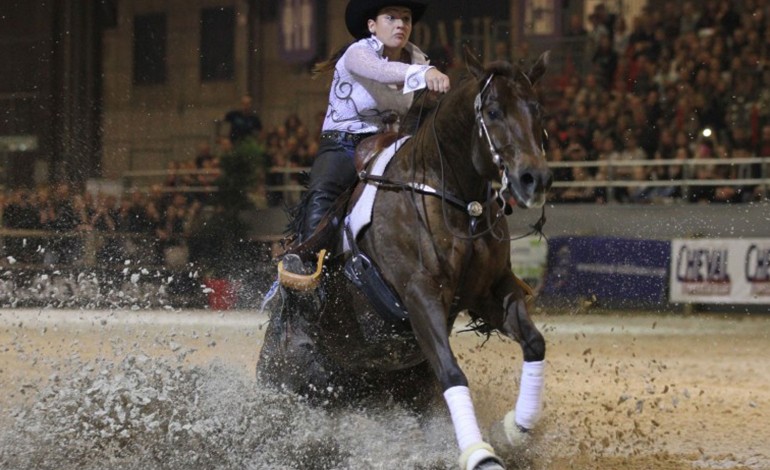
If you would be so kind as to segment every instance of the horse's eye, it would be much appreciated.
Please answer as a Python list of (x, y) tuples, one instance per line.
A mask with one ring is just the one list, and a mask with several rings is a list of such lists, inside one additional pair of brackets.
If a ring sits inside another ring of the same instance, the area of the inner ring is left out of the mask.
[(498, 120), (502, 119), (503, 115), (501, 111), (497, 109), (491, 109), (487, 111), (487, 115), (490, 120)]

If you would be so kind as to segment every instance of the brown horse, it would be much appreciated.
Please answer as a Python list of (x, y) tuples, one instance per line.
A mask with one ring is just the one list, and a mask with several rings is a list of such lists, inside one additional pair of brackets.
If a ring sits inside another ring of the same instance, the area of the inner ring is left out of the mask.
[[(523, 368), (517, 406), (501, 421), (505, 445), (513, 444), (535, 425), (541, 405), (545, 340), (530, 318), (526, 301), (531, 290), (511, 272), (509, 232), (505, 217), (512, 204), (522, 208), (541, 208), (552, 179), (545, 157), (541, 109), (534, 86), (546, 70), (547, 52), (528, 71), (501, 61), (484, 66), (466, 51), (466, 62), (470, 74), (426, 112), (412, 138), (403, 143), (380, 177), (362, 175), (362, 184), (380, 186), (373, 204), (371, 223), (360, 233), (351, 253), (341, 254), (327, 263), (322, 287), (309, 293), (280, 288), (281, 305), (272, 312), (257, 370), (261, 379), (323, 402), (383, 392), (421, 407), (443, 394), (451, 416), (460, 449), (462, 469), (501, 469), (505, 465), (489, 444), (484, 441), (475, 416), (467, 380), (450, 347), (449, 335), (459, 311), (467, 311), (477, 328), (487, 332), (496, 331), (519, 342), (523, 352)], [(378, 271), (393, 300), (390, 315), (379, 312), (361, 290), (353, 285), (336, 261), (364, 255)]]

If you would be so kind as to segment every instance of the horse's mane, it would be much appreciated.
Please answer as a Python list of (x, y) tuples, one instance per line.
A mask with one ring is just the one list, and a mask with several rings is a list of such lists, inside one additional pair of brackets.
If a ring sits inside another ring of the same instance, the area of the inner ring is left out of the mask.
[[(416, 93), (412, 104), (402, 121), (400, 125), (400, 133), (407, 135), (414, 135), (426, 120), (426, 119), (438, 106), (439, 102), (443, 97), (430, 93), (426, 88)], [(515, 77), (523, 71), (519, 65), (515, 65), (505, 61), (495, 61), (488, 63), (485, 67), (485, 76), (492, 74), (499, 76)], [(465, 70), (457, 76), (457, 83), (452, 83), (452, 88), (449, 93), (458, 93), (470, 83), (475, 81), (474, 77), (469, 71)]]

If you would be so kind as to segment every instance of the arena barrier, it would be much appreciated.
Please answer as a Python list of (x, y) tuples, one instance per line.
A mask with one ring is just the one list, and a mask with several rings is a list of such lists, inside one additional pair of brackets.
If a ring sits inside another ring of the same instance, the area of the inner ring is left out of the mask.
[[(769, 203), (734, 205), (600, 205), (594, 204), (548, 205), (545, 237), (531, 236), (512, 241), (511, 261), (514, 272), (535, 288), (543, 304), (592, 305), (619, 308), (651, 308), (675, 311), (688, 306), (723, 308), (731, 306), (748, 306), (759, 311), (770, 305), (770, 234)], [(58, 233), (35, 230), (0, 230), (3, 252), (0, 262), (0, 305), (5, 307), (194, 308), (226, 309), (259, 307), (262, 294), (268, 290), (276, 274), (272, 260), (280, 251), (279, 242), (287, 220), (283, 208), (250, 213), (253, 243), (259, 246), (259, 253), (244, 254), (235, 276), (217, 276), (201, 264), (190, 263), (190, 253), (182, 246), (159, 251), (145, 235), (95, 231)], [(525, 232), (540, 215), (539, 211), (518, 211), (508, 219), (513, 237)], [(110, 261), (110, 256), (118, 246), (123, 255)]]

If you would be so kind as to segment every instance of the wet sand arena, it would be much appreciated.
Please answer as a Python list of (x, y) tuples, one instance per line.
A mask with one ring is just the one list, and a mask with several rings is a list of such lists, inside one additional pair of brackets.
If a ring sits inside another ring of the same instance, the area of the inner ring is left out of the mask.
[[(0, 468), (6, 469), (452, 469), (457, 467), (453, 430), (444, 416), (418, 419), (406, 411), (387, 404), (330, 412), (309, 407), (300, 399), (260, 389), (253, 376), (266, 317), (254, 312), (225, 313), (177, 311), (65, 311), (3, 310), (0, 317)], [(534, 318), (549, 342), (544, 416), (528, 450), (514, 468), (556, 469), (770, 469), (770, 316), (637, 315), (618, 314), (538, 315)], [(453, 336), (454, 347), (469, 377), (478, 415), (485, 429), (514, 403), (521, 358), (519, 346), (493, 336), (482, 348), (483, 338), (467, 333)]]

